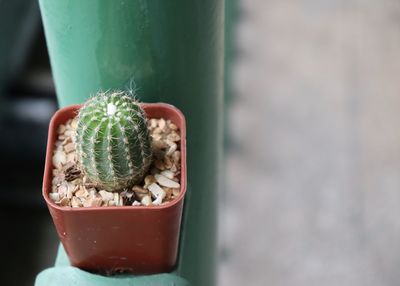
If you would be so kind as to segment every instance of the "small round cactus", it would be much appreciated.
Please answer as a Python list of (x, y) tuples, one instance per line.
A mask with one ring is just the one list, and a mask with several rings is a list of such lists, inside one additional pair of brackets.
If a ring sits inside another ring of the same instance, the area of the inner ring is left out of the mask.
[(82, 169), (89, 179), (99, 187), (109, 191), (114, 191), (122, 189), (140, 181), (148, 170), (152, 159), (151, 141), (147, 127), (146, 117), (142, 109), (132, 96), (120, 91), (115, 92), (102, 92), (88, 100), (80, 110), (78, 116), (78, 124), (76, 132), (75, 141), (78, 158)]

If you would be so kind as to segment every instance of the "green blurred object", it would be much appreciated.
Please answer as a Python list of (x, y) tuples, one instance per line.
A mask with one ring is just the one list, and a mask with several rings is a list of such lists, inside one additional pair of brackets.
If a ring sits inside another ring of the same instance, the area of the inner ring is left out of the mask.
[(191, 285), (184, 279), (176, 276), (176, 275), (167, 273), (158, 275), (138, 276), (132, 277), (134, 276), (121, 275), (105, 277), (86, 272), (75, 267), (70, 266), (67, 256), (62, 246), (60, 246), (58, 252), (55, 267), (44, 270), (37, 277), (35, 283), (36, 286), (60, 285), (74, 285), (97, 286), (106, 286), (110, 285), (117, 286), (129, 286), (133, 285), (138, 286), (163, 285), (187, 286)]
[(128, 88), (136, 89), (139, 99), (144, 102), (165, 102), (173, 104), (183, 111), (187, 119), (188, 173), (188, 186), (181, 235), (179, 255), (176, 274), (188, 280), (191, 285), (215, 285), (217, 248), (216, 247), (216, 210), (219, 186), (220, 160), (222, 153), (222, 120), (224, 60), (224, 0), (148, 0), (117, 0), (113, 1), (91, 0), (40, 0), (40, 5), (55, 83), (60, 106), (84, 102), (90, 96), (101, 90)]

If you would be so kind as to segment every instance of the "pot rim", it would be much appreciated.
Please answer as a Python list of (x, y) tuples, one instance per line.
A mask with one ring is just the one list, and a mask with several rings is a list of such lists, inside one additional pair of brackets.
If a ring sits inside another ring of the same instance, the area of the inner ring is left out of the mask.
[[(159, 211), (173, 207), (184, 199), (187, 187), (186, 153), (186, 121), (182, 112), (174, 106), (170, 104), (158, 102), (159, 103), (139, 103), (143, 108), (150, 107), (159, 107), (173, 110), (177, 115), (181, 124), (179, 128), (181, 140), (180, 139), (181, 162), (180, 194), (173, 200), (163, 205), (143, 206), (118, 206), (96, 207), (78, 207), (76, 208), (59, 206), (52, 201), (49, 196), (50, 191), (49, 188), (49, 184), (52, 180), (52, 173), (53, 165), (52, 161), (54, 146), (54, 141), (50, 135), (57, 130), (58, 126), (56, 126), (56, 119), (62, 114), (70, 110), (79, 110), (84, 105), (80, 104), (70, 105), (59, 109), (54, 113), (50, 121), (48, 132), (47, 146), (46, 153), (44, 175), (42, 187), (42, 195), (49, 207), (65, 212), (86, 212), (109, 211), (138, 211), (142, 212), (158, 210)], [(51, 176), (51, 180), (46, 180), (46, 176)]]

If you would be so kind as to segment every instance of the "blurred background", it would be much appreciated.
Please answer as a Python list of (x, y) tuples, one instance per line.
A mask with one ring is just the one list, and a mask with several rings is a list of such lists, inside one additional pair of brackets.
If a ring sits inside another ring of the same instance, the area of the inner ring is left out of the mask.
[(47, 209), (41, 198), (41, 183), (43, 174), (48, 121), (57, 108), (54, 87), (52, 80), (49, 61), (38, 8), (37, 1), (21, 0), (0, 0), (0, 161), (1, 165), (0, 210), (0, 224), (2, 228), (0, 236), (0, 242), (3, 246), (2, 255), (0, 262), (0, 285), (33, 285), (36, 274), (43, 269), (53, 265), (58, 244), (58, 240)]
[[(400, 2), (391, 0), (372, 1), (354, 0), (240, 0), (226, 0), (226, 83), (225, 186), (220, 195), (219, 238), (220, 250), (219, 285), (330, 286), (400, 285), (398, 270), (400, 263), (400, 116)], [(36, 1), (20, 0), (0, 1), (0, 152), (1, 164), (0, 221), (3, 228), (0, 241), (3, 246), (0, 285), (32, 285), (37, 272), (54, 264), (58, 240), (50, 217), (40, 195), (48, 121), (56, 107), (56, 100), (40, 17)]]
[(238, 55), (232, 67), (232, 89), (229, 120), (231, 144), (226, 153), (226, 191), (221, 198), (220, 237), (225, 256), (220, 269), (220, 285), (271, 285), (275, 286), (360, 285), (400, 285), (399, 267), (400, 263), (400, 63), (400, 2), (388, 0), (374, 1), (352, 0), (300, 0), (296, 1), (280, 0), (237, 1), (234, 41)]

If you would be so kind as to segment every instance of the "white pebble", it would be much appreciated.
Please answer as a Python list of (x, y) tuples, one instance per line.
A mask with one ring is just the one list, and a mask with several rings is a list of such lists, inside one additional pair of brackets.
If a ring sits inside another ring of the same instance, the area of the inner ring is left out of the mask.
[(60, 194), (56, 193), (50, 193), (49, 196), (52, 201), (56, 202), (60, 200)]
[(63, 198), (58, 202), (60, 206), (68, 206), (70, 202), (71, 201), (67, 198), (65, 197)]
[(74, 118), (74, 120), (72, 120), (71, 124), (71, 128), (74, 130), (76, 130), (78, 125), (78, 122), (77, 118)]
[(101, 196), (104, 202), (105, 201), (110, 201), (114, 199), (114, 197), (113, 193), (105, 191), (106, 190), (100, 190), (99, 193)]
[(158, 123), (159, 128), (162, 130), (164, 130), (164, 129), (166, 126), (166, 121), (165, 120), (161, 118)]
[(166, 153), (167, 156), (171, 156), (177, 149), (177, 145), (178, 144), (174, 143), (171, 145), (170, 146), (167, 152)]
[(62, 124), (60, 126), (59, 124), (58, 130), (58, 134), (63, 134), (65, 132), (66, 128), (66, 126)]
[(163, 198), (160, 196), (156, 198), (153, 202), (154, 205), (160, 205), (162, 202)]
[(180, 184), (162, 175), (158, 174), (156, 174), (155, 177), (158, 183), (163, 186), (165, 187), (174, 188), (180, 188)]
[(174, 173), (172, 171), (168, 170), (165, 170), (161, 172), (161, 176), (162, 175), (170, 179), (173, 179), (174, 177)]
[(152, 202), (151, 197), (148, 195), (147, 195), (143, 197), (141, 201), (142, 204), (146, 206), (149, 206)]
[(161, 202), (164, 197), (165, 199), (166, 193), (157, 183), (152, 183), (152, 184), (148, 186), (149, 191), (150, 191), (155, 198), (157, 198), (161, 197)]
[(67, 137), (73, 137), (74, 133), (74, 131), (72, 130), (69, 130), (65, 131), (64, 135)]
[(66, 154), (64, 152), (60, 151), (56, 151), (53, 156), (52, 161), (54, 166), (58, 168), (61, 168), (63, 164), (67, 163), (66, 162)]
[(157, 119), (150, 119), (150, 127), (154, 129), (155, 127), (156, 129), (158, 122), (157, 124)]
[(82, 187), (80, 187), (78, 191), (75, 192), (75, 196), (79, 198), (84, 198), (88, 197), (88, 190), (87, 192), (86, 188)]
[(71, 205), (73, 208), (80, 207), (82, 204), (79, 198), (75, 197), (74, 196), (71, 200)]
[(67, 162), (74, 162), (75, 164), (76, 160), (76, 157), (74, 152), (70, 153), (67, 155)]

